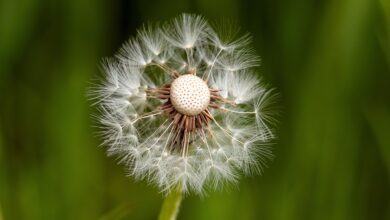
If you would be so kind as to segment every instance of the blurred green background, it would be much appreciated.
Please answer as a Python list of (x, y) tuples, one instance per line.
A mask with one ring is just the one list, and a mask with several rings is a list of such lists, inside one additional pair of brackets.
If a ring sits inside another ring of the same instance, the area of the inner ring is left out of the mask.
[(99, 74), (98, 66), (102, 57), (112, 56), (125, 40), (136, 32), (136, 28), (145, 22), (167, 20), (183, 12), (199, 13), (211, 20), (229, 18), (253, 35), (255, 50), (262, 58), (262, 65), (258, 70), (265, 80), (278, 89), (282, 97), (279, 104), (283, 109), (278, 132), (279, 138), (274, 147), (275, 158), (262, 176), (244, 177), (237, 187), (226, 188), (219, 192), (210, 192), (207, 197), (190, 196), (185, 199), (178, 219), (390, 219), (390, 0), (261, 0), (255, 1), (233, 0), (183, 0), (155, 1), (71, 0), (63, 1), (41, 0), (0, 0), (0, 219), (156, 219), (163, 198), (156, 188), (126, 177), (123, 167), (117, 165), (115, 159), (106, 157), (104, 148), (98, 148), (99, 139), (95, 137), (90, 115), (93, 111), (85, 97), (88, 81)]

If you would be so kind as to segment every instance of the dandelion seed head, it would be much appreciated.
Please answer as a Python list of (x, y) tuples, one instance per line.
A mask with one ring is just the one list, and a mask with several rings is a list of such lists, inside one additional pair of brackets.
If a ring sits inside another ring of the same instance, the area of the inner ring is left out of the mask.
[(138, 31), (136, 36), (125, 43), (114, 58), (105, 59), (102, 65), (105, 75), (102, 81), (93, 85), (89, 93), (94, 105), (98, 105), (99, 113), (94, 117), (98, 121), (101, 137), (109, 155), (114, 155), (125, 165), (129, 175), (137, 179), (145, 179), (156, 186), (164, 193), (180, 186), (184, 192), (192, 192), (203, 194), (206, 188), (218, 189), (226, 183), (237, 183), (241, 173), (250, 174), (262, 172), (266, 162), (273, 156), (269, 143), (274, 140), (275, 110), (273, 106), (276, 95), (256, 76), (254, 67), (259, 64), (259, 59), (250, 47), (250, 38), (248, 34), (235, 38), (235, 30), (227, 37), (223, 35), (229, 31), (218, 32), (217, 28), (212, 28), (202, 16), (184, 14), (162, 25), (145, 25)]

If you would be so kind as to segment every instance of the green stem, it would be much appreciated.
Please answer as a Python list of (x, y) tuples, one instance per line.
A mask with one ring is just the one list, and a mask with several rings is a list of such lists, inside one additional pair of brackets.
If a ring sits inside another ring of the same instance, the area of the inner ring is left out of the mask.
[(163, 203), (159, 216), (159, 220), (175, 220), (178, 214), (180, 206), (182, 199), (182, 191), (180, 187), (177, 187), (170, 192), (164, 200)]

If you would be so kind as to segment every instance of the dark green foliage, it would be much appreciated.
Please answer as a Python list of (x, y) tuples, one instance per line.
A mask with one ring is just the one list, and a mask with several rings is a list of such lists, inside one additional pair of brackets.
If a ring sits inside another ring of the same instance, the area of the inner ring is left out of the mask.
[(143, 22), (167, 20), (183, 12), (200, 13), (210, 20), (223, 18), (232, 20), (252, 35), (257, 52), (262, 57), (262, 66), (258, 69), (269, 83), (277, 88), (282, 97), (279, 104), (282, 108), (278, 133), (279, 138), (274, 146), (275, 158), (262, 176), (243, 178), (237, 188), (226, 188), (218, 192), (210, 192), (206, 198), (190, 196), (184, 200), (178, 219), (341, 219), (390, 219), (390, 3), (386, 0), (287, 0), (283, 1), (267, 0), (256, 1), (224, 0), (211, 1), (205, 0), (146, 1), (72, 0), (68, 1), (6, 0), (0, 2), (0, 219), (156, 219), (163, 198), (154, 188), (125, 177), (123, 166), (117, 166), (114, 158), (106, 158), (104, 148), (98, 148), (100, 141), (94, 134), (97, 130), (93, 125), (90, 115), (97, 113), (87, 100), (85, 93), (91, 79), (99, 75), (99, 64), (102, 57), (113, 55), (120, 46)]

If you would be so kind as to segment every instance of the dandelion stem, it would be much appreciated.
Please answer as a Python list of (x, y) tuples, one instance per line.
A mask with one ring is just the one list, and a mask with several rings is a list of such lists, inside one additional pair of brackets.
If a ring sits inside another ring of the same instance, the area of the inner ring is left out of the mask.
[(1, 204), (0, 206), (0, 220), (3, 220), (2, 210), (1, 209)]
[(176, 187), (170, 192), (164, 200), (160, 212), (158, 220), (175, 220), (177, 217), (182, 199), (182, 192), (181, 187)]

